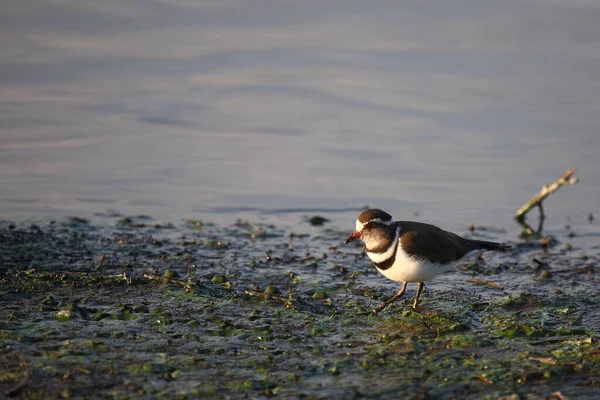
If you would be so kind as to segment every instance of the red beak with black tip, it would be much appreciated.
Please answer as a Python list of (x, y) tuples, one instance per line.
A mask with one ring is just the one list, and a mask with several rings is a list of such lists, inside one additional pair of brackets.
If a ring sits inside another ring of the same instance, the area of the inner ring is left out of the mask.
[(361, 236), (361, 232), (360, 231), (356, 231), (348, 237), (345, 241), (345, 243), (347, 243), (351, 242), (356, 239), (360, 237)]

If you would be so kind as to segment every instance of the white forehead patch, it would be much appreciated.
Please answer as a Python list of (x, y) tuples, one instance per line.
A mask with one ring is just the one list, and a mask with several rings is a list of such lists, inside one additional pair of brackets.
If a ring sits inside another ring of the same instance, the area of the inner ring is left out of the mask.
[(364, 226), (364, 224), (362, 224), (357, 218), (356, 223), (356, 231), (358, 232), (362, 231), (362, 230)]

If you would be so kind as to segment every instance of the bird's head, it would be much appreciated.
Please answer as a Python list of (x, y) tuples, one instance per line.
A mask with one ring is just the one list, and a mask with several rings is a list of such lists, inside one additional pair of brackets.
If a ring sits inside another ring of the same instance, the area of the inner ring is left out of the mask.
[(345, 241), (346, 244), (356, 239), (359, 239), (363, 241), (368, 249), (376, 247), (381, 243), (386, 242), (389, 238), (391, 232), (395, 232), (394, 222), (391, 215), (379, 209), (370, 209), (360, 214), (356, 221), (356, 231), (349, 236)]

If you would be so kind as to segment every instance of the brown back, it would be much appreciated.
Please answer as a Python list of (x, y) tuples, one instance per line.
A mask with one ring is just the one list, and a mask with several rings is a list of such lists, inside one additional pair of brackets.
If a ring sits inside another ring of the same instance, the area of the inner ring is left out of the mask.
[(486, 248), (474, 242), (432, 225), (418, 222), (406, 221), (399, 221), (395, 223), (401, 227), (400, 241), (403, 249), (408, 255), (444, 264), (459, 260), (467, 253), (473, 250)]

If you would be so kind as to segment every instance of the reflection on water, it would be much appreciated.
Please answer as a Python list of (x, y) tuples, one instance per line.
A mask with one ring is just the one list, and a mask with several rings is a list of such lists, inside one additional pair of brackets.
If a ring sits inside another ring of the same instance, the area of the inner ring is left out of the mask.
[(109, 209), (164, 218), (201, 217), (235, 219), (240, 214), (271, 210), (318, 209), (348, 210), (338, 215), (344, 222), (365, 204), (386, 208), (398, 218), (418, 217), (451, 228), (464, 227), (466, 223), (507, 224), (517, 206), (570, 167), (577, 167), (581, 184), (558, 192), (548, 200), (547, 212), (559, 226), (567, 215), (584, 221), (589, 212), (598, 213), (600, 178), (597, 156), (600, 150), (600, 68), (600, 3), (592, 1), (509, 1), (484, 4), (478, 1), (398, 2), (284, 2), (228, 0), (195, 2), (186, 0), (49, 2), (36, 0), (10, 2), (0, 17), (0, 186), (0, 217), (88, 215)]

